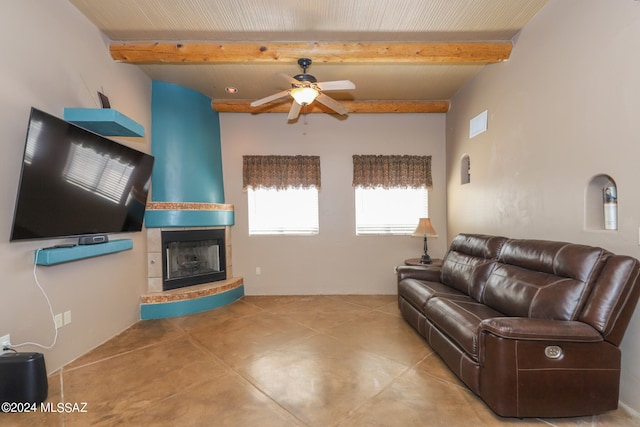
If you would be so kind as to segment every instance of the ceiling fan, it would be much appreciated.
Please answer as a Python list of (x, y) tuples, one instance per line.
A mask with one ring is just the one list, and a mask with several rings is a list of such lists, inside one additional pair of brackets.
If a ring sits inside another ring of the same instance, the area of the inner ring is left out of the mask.
[(298, 117), (302, 107), (310, 104), (316, 100), (327, 107), (339, 114), (344, 115), (348, 113), (348, 108), (323, 93), (324, 91), (339, 90), (346, 90), (355, 89), (355, 84), (348, 80), (344, 80), (324, 82), (318, 82), (315, 76), (306, 73), (307, 68), (311, 65), (312, 60), (307, 58), (299, 58), (298, 65), (302, 68), (303, 72), (292, 77), (286, 76), (291, 84), (291, 89), (285, 90), (255, 101), (250, 104), (253, 108), (290, 95), (294, 100), (288, 115), (288, 120), (294, 120)]

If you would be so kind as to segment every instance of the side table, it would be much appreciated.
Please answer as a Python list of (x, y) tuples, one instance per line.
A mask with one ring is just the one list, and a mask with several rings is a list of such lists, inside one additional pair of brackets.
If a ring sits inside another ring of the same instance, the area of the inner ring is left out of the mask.
[(432, 259), (432, 263), (430, 264), (423, 264), (420, 262), (420, 258), (411, 258), (405, 260), (405, 265), (414, 266), (431, 266), (438, 267), (442, 266), (443, 260), (441, 259)]

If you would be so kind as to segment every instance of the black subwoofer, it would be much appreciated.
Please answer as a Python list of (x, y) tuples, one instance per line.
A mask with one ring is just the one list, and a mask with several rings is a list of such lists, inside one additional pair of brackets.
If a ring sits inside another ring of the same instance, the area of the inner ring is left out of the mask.
[(0, 403), (4, 402), (17, 403), (41, 403), (47, 398), (48, 390), (48, 386), (46, 368), (43, 353), (16, 353), (10, 352), (0, 355)]

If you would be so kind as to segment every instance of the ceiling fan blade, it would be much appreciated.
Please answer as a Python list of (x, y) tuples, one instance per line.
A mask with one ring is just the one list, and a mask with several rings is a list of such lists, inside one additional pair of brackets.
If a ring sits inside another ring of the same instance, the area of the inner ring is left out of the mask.
[(291, 85), (295, 84), (299, 84), (300, 82), (292, 77), (286, 74), (282, 73), (280, 75), (281, 78)]
[(339, 81), (318, 82), (317, 85), (320, 89), (324, 91), (337, 90), (346, 90), (355, 89), (355, 84), (348, 80), (341, 80)]
[(259, 106), (264, 104), (289, 95), (289, 91), (285, 90), (258, 100), (255, 101), (250, 104), (253, 107)]
[(294, 120), (298, 118), (301, 109), (301, 105), (299, 104), (294, 100), (290, 109), (288, 116), (288, 120)]
[(339, 114), (344, 115), (348, 113), (349, 109), (332, 98), (328, 96), (321, 93), (316, 99), (319, 102), (328, 107), (334, 111)]

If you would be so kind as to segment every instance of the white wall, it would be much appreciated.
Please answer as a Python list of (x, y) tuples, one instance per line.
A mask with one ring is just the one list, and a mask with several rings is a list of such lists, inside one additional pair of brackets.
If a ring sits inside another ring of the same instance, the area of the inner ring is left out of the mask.
[[(516, 237), (553, 239), (597, 245), (618, 253), (639, 257), (640, 199), (638, 195), (638, 160), (640, 153), (640, 2), (632, 0), (551, 0), (517, 37), (511, 58), (508, 62), (489, 66), (454, 97), (447, 121), (448, 232), (450, 238), (460, 232), (478, 232)], [(601, 174), (611, 175), (618, 185), (619, 201), (619, 231), (596, 231), (585, 228), (585, 193), (592, 177)], [(623, 342), (623, 367), (620, 400), (640, 412), (640, 317), (637, 312)], [(468, 138), (469, 120), (485, 109), (489, 111), (488, 131), (472, 139)], [(460, 160), (465, 153), (471, 157), (471, 184), (460, 185)]]
[[(151, 82), (137, 67), (115, 63), (109, 56), (106, 41), (98, 30), (65, 0), (1, 0), (0, 5), (0, 58), (0, 142), (2, 149), (0, 164), (0, 265), (3, 278), (0, 284), (0, 335), (10, 334), (13, 344), (28, 341), (50, 344), (54, 331), (47, 304), (37, 287), (33, 275), (33, 250), (70, 240), (54, 240), (8, 243), (29, 114), (31, 105), (61, 118), (65, 107), (98, 107), (97, 91), (101, 90), (109, 96), (112, 106), (145, 126), (146, 131), (150, 132), (150, 110)], [(31, 346), (18, 348), (22, 351), (39, 351), (44, 353), (48, 370), (52, 371), (115, 335), (139, 319), (139, 298), (146, 288), (146, 242), (142, 233), (131, 233), (111, 238), (133, 238), (134, 250), (50, 267), (38, 267), (37, 276), (51, 300), (55, 313), (72, 311), (72, 323), (59, 330), (58, 344), (51, 350), (44, 350)], [(121, 142), (148, 153), (150, 134), (142, 138), (124, 138)]]
[[(446, 248), (445, 193), (445, 118), (443, 114), (352, 114), (342, 121), (328, 114), (311, 114), (301, 117), (297, 123), (288, 125), (285, 114), (256, 114), (221, 113), (220, 117), (226, 203), (234, 203), (236, 224), (232, 227), (233, 263), (234, 276), (243, 276), (247, 294), (393, 294), (397, 291), (394, 267), (408, 258), (420, 257), (422, 250), (422, 239), (405, 236), (355, 236), (355, 204), (352, 183), (352, 154), (407, 154), (432, 156), (433, 188), (429, 195), (430, 215), (440, 238), (430, 240), (429, 252), (432, 257), (443, 257)], [(319, 208), (320, 234), (312, 237), (248, 236), (247, 195), (242, 190), (242, 156), (247, 154), (319, 155), (321, 160), (322, 189), (319, 194)], [(256, 267), (261, 267), (261, 275), (256, 275)]]

